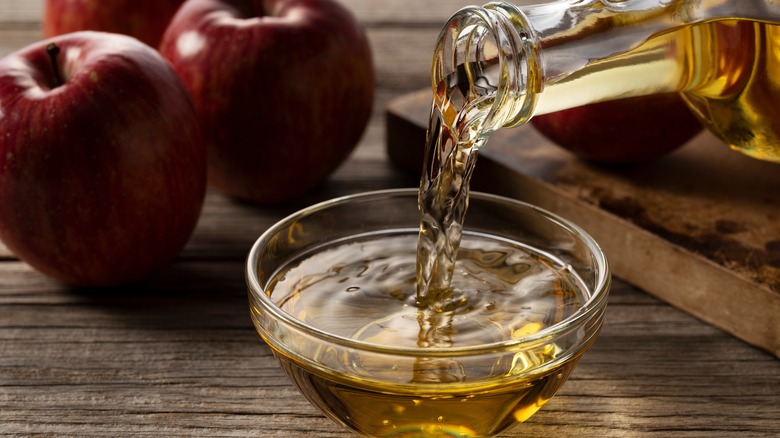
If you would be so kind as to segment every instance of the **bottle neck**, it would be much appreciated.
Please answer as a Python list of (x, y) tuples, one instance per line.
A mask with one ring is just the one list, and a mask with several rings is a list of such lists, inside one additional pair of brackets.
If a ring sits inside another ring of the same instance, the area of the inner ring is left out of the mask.
[[(535, 113), (545, 113), (605, 100), (680, 90), (684, 65), (673, 44), (650, 47), (646, 50), (633, 52), (651, 37), (691, 24), (718, 19), (739, 18), (780, 23), (780, 7), (766, 0), (560, 0), (543, 4), (520, 7), (502, 2), (461, 9), (445, 25), (439, 39), (433, 62), (432, 81), (436, 95), (443, 98), (452, 110), (462, 114), (462, 129), (483, 137), (500, 128), (515, 126), (528, 120)], [(616, 71), (621, 71), (619, 81), (614, 77)]]
[(462, 8), (452, 16), (441, 31), (434, 54), (432, 69), (432, 83), (434, 94), (434, 103), (462, 143), (473, 141), (507, 125), (510, 119), (521, 123), (524, 114), (531, 116), (543, 80), (541, 66), (537, 63), (539, 42), (534, 39), (535, 33), (524, 31), (533, 28), (519, 9), (510, 14), (503, 13), (503, 5), (489, 5), (485, 8), (473, 7)]

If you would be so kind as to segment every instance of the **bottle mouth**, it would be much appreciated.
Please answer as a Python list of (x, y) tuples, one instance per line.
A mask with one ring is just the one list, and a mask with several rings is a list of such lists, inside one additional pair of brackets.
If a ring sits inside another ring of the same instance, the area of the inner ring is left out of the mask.
[(436, 103), (458, 114), (458, 119), (454, 124), (461, 136), (486, 137), (491, 133), (503, 127), (512, 127), (528, 121), (533, 113), (542, 85), (542, 67), (538, 53), (539, 43), (538, 38), (527, 17), (518, 7), (507, 3), (492, 3), (482, 7), (469, 6), (458, 10), (445, 24), (438, 38), (432, 65), (432, 85)]

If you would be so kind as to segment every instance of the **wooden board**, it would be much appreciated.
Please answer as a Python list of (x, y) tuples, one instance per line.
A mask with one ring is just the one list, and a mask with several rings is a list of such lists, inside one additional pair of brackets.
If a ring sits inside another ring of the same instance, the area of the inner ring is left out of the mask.
[[(732, 151), (709, 133), (702, 134), (680, 149), (652, 163), (628, 167), (607, 167), (586, 163), (546, 139), (529, 125), (496, 132), (481, 152), (471, 189), (497, 193), (533, 203), (570, 219), (588, 231), (603, 247), (615, 275), (729, 333), (780, 357), (780, 165), (754, 160)], [(387, 145), (389, 158), (397, 165), (413, 172), (419, 172), (430, 105), (430, 91), (424, 90), (395, 99), (387, 107)]]

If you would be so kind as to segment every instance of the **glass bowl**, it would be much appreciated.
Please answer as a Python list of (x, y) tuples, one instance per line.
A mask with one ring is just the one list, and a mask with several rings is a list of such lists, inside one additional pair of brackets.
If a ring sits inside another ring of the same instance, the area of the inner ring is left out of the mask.
[(584, 352), (594, 343), (602, 325), (610, 283), (610, 274), (606, 258), (596, 242), (578, 226), (547, 211), (519, 201), (482, 193), (471, 193), (452, 284), (444, 305), (433, 310), (419, 305), (416, 295), (416, 239), (420, 222), (416, 189), (395, 189), (336, 198), (304, 209), (271, 226), (254, 244), (247, 259), (246, 272), (252, 321), (264, 341), (271, 347), (282, 368), (305, 397), (326, 416), (361, 435), (383, 437), (489, 437), (529, 418), (558, 391)]

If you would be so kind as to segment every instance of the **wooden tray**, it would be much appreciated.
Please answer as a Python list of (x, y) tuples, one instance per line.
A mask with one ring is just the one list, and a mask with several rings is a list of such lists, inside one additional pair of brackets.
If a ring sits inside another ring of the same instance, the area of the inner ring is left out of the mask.
[[(496, 193), (533, 203), (574, 221), (588, 231), (604, 249), (614, 274), (661, 299), (780, 357), (780, 165), (751, 159), (731, 151), (710, 133), (702, 134), (680, 149), (652, 163), (628, 167), (605, 167), (584, 162), (549, 141), (528, 125), (495, 133), (480, 153), (471, 189)], [(422, 152), (430, 106), (430, 90), (424, 90), (395, 99), (386, 108), (388, 156), (397, 166), (419, 173), (422, 165)]]

